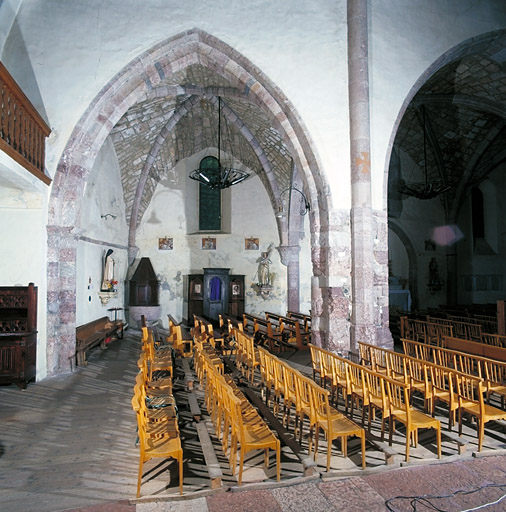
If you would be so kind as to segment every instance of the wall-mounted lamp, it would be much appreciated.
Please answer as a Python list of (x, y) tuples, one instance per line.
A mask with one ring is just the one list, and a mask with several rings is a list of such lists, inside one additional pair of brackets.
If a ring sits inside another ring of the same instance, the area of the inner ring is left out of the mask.
[(117, 216), (110, 213), (105, 214), (101, 215), (101, 218), (103, 218), (107, 219), (108, 216), (113, 217), (111, 218), (116, 219)]
[[(310, 204), (307, 198), (303, 192), (297, 188), (292, 186), (285, 189), (280, 193), (280, 197), (286, 192), (290, 191), (289, 198), (289, 204), (291, 201), (292, 190), (298, 192), (302, 197), (303, 201), (301, 201), (299, 214), (302, 216), (306, 215), (310, 210)], [(283, 206), (280, 206), (278, 211), (276, 215), (277, 218), (281, 218), (286, 216), (286, 212), (284, 210)]]

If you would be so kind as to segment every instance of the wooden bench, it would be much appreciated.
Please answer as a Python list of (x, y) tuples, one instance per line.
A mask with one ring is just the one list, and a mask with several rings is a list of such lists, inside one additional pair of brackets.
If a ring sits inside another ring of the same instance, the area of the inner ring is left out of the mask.
[(311, 316), (298, 312), (292, 311), (288, 311), (286, 317), (296, 319), (303, 322), (304, 331), (309, 333), (311, 330)]
[(86, 357), (86, 352), (99, 345), (101, 349), (107, 348), (106, 343), (114, 336), (122, 337), (123, 333), (123, 322), (120, 320), (114, 322), (109, 319), (110, 318), (106, 316), (76, 327), (76, 365), (82, 366), (87, 364)]
[(294, 345), (284, 341), (283, 336), (281, 332), (277, 332), (271, 320), (244, 313), (243, 318), (243, 324), (246, 332), (253, 334), (255, 341), (258, 345), (262, 345), (268, 348), (270, 352), (277, 352), (285, 350), (296, 350)]
[(308, 344), (310, 341), (310, 333), (305, 331), (301, 328), (301, 324), (298, 319), (287, 317), (274, 313), (268, 312), (266, 311), (265, 313), (267, 320), (276, 319), (283, 335), (284, 340), (289, 343), (296, 346), (298, 350), (309, 349)]

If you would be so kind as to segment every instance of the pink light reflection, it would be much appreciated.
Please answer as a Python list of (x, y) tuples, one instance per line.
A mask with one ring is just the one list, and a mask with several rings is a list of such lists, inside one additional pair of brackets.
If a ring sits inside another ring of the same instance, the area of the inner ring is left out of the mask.
[(431, 238), (439, 245), (444, 246), (449, 246), (454, 244), (465, 236), (457, 225), (446, 225), (434, 228)]

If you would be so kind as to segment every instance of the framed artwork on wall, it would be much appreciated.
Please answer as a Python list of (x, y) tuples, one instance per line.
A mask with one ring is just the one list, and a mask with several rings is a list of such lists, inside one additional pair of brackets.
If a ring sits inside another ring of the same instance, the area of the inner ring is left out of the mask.
[(202, 250), (216, 250), (216, 238), (206, 237), (207, 238), (202, 238)]
[(159, 238), (158, 241), (158, 246), (159, 250), (173, 250), (173, 238), (165, 237), (163, 238)]
[(255, 238), (251, 237), (249, 238), (245, 238), (245, 250), (259, 250), (259, 238)]

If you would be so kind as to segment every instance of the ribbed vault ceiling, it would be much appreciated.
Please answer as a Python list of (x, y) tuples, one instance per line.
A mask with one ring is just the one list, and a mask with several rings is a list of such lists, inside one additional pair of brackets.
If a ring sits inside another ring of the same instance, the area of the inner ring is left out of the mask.
[[(279, 134), (263, 111), (238, 90), (232, 88), (228, 82), (205, 67), (197, 64), (165, 80), (154, 89), (148, 99), (131, 107), (118, 122), (112, 131), (111, 135), (120, 164), (128, 223), (135, 200), (139, 202), (139, 222), (152, 197), (157, 184), (163, 179), (174, 188), (180, 188), (182, 181), (189, 179), (187, 175), (178, 175), (174, 168), (177, 163), (203, 150), (216, 149), (218, 144), (218, 113), (216, 95), (222, 95), (221, 136), (221, 155), (223, 160), (225, 154), (231, 155), (251, 172), (257, 174), (262, 181), (275, 209), (280, 191), (287, 187), (290, 181), (291, 163), (287, 149)], [(149, 170), (148, 178), (141, 197), (136, 196), (139, 178), (156, 143), (161, 141), (161, 145)], [(183, 114), (177, 124), (160, 140), (165, 126), (176, 113)], [(262, 165), (258, 155), (259, 151), (267, 159), (267, 165)], [(225, 116), (225, 111), (232, 113), (232, 117)], [(257, 149), (252, 148), (257, 143)]]
[[(429, 180), (443, 180), (452, 186), (451, 191), (446, 194), (449, 210), (454, 212), (470, 188), (484, 179), (500, 164), (506, 159), (506, 33), (502, 32), (462, 50), (461, 57), (438, 70), (421, 88), (409, 106), (400, 124), (394, 145), (398, 149), (408, 154), (420, 169), (424, 169), (424, 143), (422, 105), (425, 109), (426, 143), (426, 167)], [(401, 178), (406, 181), (417, 181), (407, 169), (401, 169)]]

